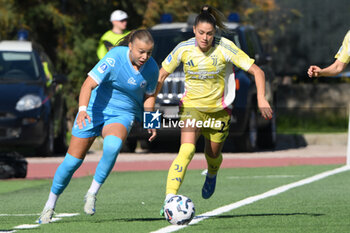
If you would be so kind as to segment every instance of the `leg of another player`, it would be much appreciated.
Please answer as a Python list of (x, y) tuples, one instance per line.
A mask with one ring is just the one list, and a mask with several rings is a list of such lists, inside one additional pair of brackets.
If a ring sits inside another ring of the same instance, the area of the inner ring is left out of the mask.
[(62, 193), (69, 183), (75, 171), (79, 168), (83, 161), (87, 152), (94, 141), (95, 137), (87, 138), (80, 138), (72, 136), (68, 151), (66, 155), (64, 160), (56, 170), (48, 200), (45, 205), (43, 212), (38, 221), (40, 223), (50, 223), (59, 195)]
[(111, 171), (115, 163), (123, 142), (127, 136), (128, 132), (125, 126), (119, 123), (113, 123), (105, 126), (102, 131), (102, 136), (104, 137), (103, 148), (103, 154), (101, 159), (98, 164), (93, 180), (89, 189), (85, 197), (85, 201), (84, 210), (86, 214), (93, 215), (95, 211), (96, 196), (103, 183), (104, 183)]
[[(172, 197), (172, 196), (176, 195), (180, 187), (183, 182), (187, 169), (187, 168), (193, 157), (195, 152), (195, 145), (197, 140), (200, 135), (200, 128), (182, 128), (181, 133), (181, 145), (177, 156), (169, 169), (167, 180), (166, 189), (166, 197), (164, 203)], [(162, 207), (159, 214), (164, 216), (164, 211)]]
[(219, 169), (223, 159), (222, 160), (222, 155), (221, 153), (224, 142), (220, 143), (218, 143), (208, 140), (210, 139), (205, 139), (205, 156), (207, 161), (208, 169), (208, 170), (205, 182), (202, 189), (202, 196), (205, 200), (211, 197), (215, 190), (217, 173)]
[(193, 157), (195, 152), (195, 145), (198, 138), (200, 134), (200, 129), (194, 128), (183, 128), (181, 131), (181, 145), (179, 150), (178, 155), (173, 162), (169, 170), (168, 174), (166, 190), (166, 195), (171, 194), (176, 195), (183, 181), (187, 168)]

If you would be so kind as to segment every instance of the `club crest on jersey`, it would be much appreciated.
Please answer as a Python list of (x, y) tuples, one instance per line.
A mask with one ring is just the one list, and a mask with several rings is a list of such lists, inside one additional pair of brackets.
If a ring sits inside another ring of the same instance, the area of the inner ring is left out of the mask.
[(105, 62), (101, 64), (97, 69), (101, 74), (105, 72), (108, 67), (108, 66)]
[(147, 82), (147, 80), (146, 82), (145, 80), (141, 82), (140, 87), (143, 88), (146, 86)]
[(115, 65), (115, 59), (111, 58), (106, 58), (106, 62), (112, 67), (116, 66)]
[(211, 57), (212, 61), (212, 65), (215, 66), (217, 65), (217, 57)]
[(128, 83), (132, 85), (137, 85), (136, 80), (132, 77), (131, 77), (128, 79)]

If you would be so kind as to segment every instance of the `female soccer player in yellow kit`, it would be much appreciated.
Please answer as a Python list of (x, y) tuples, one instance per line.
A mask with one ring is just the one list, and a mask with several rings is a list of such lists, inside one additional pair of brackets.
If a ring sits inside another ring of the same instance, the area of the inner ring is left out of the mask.
[[(201, 133), (205, 139), (205, 155), (208, 166), (208, 171), (204, 185), (202, 189), (202, 197), (206, 199), (211, 197), (215, 190), (216, 178), (217, 173), (222, 161), (222, 156), (221, 151), (225, 140), (228, 134), (230, 115), (227, 107), (229, 103), (225, 102), (225, 80), (226, 64), (231, 63), (248, 72), (254, 76), (257, 88), (257, 94), (258, 106), (263, 117), (268, 118), (272, 118), (272, 111), (270, 106), (265, 97), (265, 78), (264, 73), (259, 67), (254, 64), (254, 60), (250, 58), (231, 41), (222, 37), (215, 37), (216, 27), (226, 29), (222, 22), (222, 13), (207, 5), (202, 7), (201, 12), (196, 18), (193, 30), (195, 37), (183, 42), (179, 43), (163, 62), (159, 77), (157, 89), (157, 93), (159, 92), (165, 79), (172, 73), (181, 62), (184, 64), (185, 80), (185, 92), (180, 104), (180, 119), (185, 122), (184, 126), (181, 130), (181, 144), (178, 155), (170, 167), (167, 180), (165, 201), (177, 194), (186, 172), (187, 167), (194, 155), (196, 142)], [(205, 121), (215, 122), (204, 127)], [(163, 207), (159, 214), (164, 215)]]

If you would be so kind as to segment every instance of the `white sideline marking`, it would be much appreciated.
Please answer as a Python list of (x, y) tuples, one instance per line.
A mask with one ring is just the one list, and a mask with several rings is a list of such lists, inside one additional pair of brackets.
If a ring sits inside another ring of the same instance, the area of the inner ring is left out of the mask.
[[(40, 226), (40, 224), (22, 224), (23, 225), (19, 225), (12, 228), (16, 230), (14, 230), (8, 231), (0, 231), (0, 233), (13, 233), (17, 232), (17, 230), (28, 229), (36, 228)], [(59, 214), (55, 214), (55, 216), (56, 217), (52, 218), (51, 222), (55, 222), (61, 220), (63, 216), (64, 217), (73, 217), (81, 214), (77, 213), (61, 213)], [(13, 216), (17, 217), (26, 216), (40, 216), (40, 212), (39, 214), (0, 214), (0, 217), (5, 216)], [(35, 222), (37, 223), (37, 221)]]
[(265, 178), (263, 179), (268, 178), (291, 178), (301, 176), (299, 175), (266, 175), (264, 176), (229, 176), (225, 178), (230, 179), (252, 179)]
[[(36, 213), (38, 214), (0, 214), (0, 217), (11, 216), (19, 217), (24, 216), (40, 216), (40, 213)], [(56, 217), (71, 217), (79, 215), (79, 213), (62, 213), (58, 214), (55, 214)]]
[(60, 218), (53, 217), (51, 220), (51, 222), (57, 222), (58, 221), (62, 219)]
[[(196, 224), (205, 219), (219, 215), (232, 210), (252, 203), (268, 197), (274, 196), (287, 191), (293, 188), (297, 187), (317, 181), (327, 177), (333, 175), (346, 171), (350, 170), (350, 166), (345, 166), (338, 168), (318, 174), (308, 178), (286, 185), (284, 185), (266, 192), (255, 196), (249, 197), (240, 201), (233, 203), (202, 214), (196, 217), (191, 221), (189, 225), (193, 225)], [(188, 226), (188, 225), (176, 226), (178, 225), (171, 225), (150, 233), (167, 233), (177, 231)]]
[(15, 227), (13, 228), (15, 229), (29, 229), (36, 228), (40, 226), (39, 224), (21, 224), (23, 225), (19, 225)]
[(71, 217), (81, 215), (78, 213), (59, 213), (61, 214), (57, 214), (54, 216), (60, 218), (65, 217)]

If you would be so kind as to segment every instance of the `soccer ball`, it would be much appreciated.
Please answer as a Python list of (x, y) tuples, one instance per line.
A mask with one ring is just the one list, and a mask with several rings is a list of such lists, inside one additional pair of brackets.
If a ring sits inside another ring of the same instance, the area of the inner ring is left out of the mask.
[(164, 208), (165, 217), (168, 222), (175, 225), (184, 225), (189, 224), (195, 215), (195, 209), (194, 204), (191, 199), (185, 196), (181, 195), (175, 195), (168, 200), (165, 205)]

